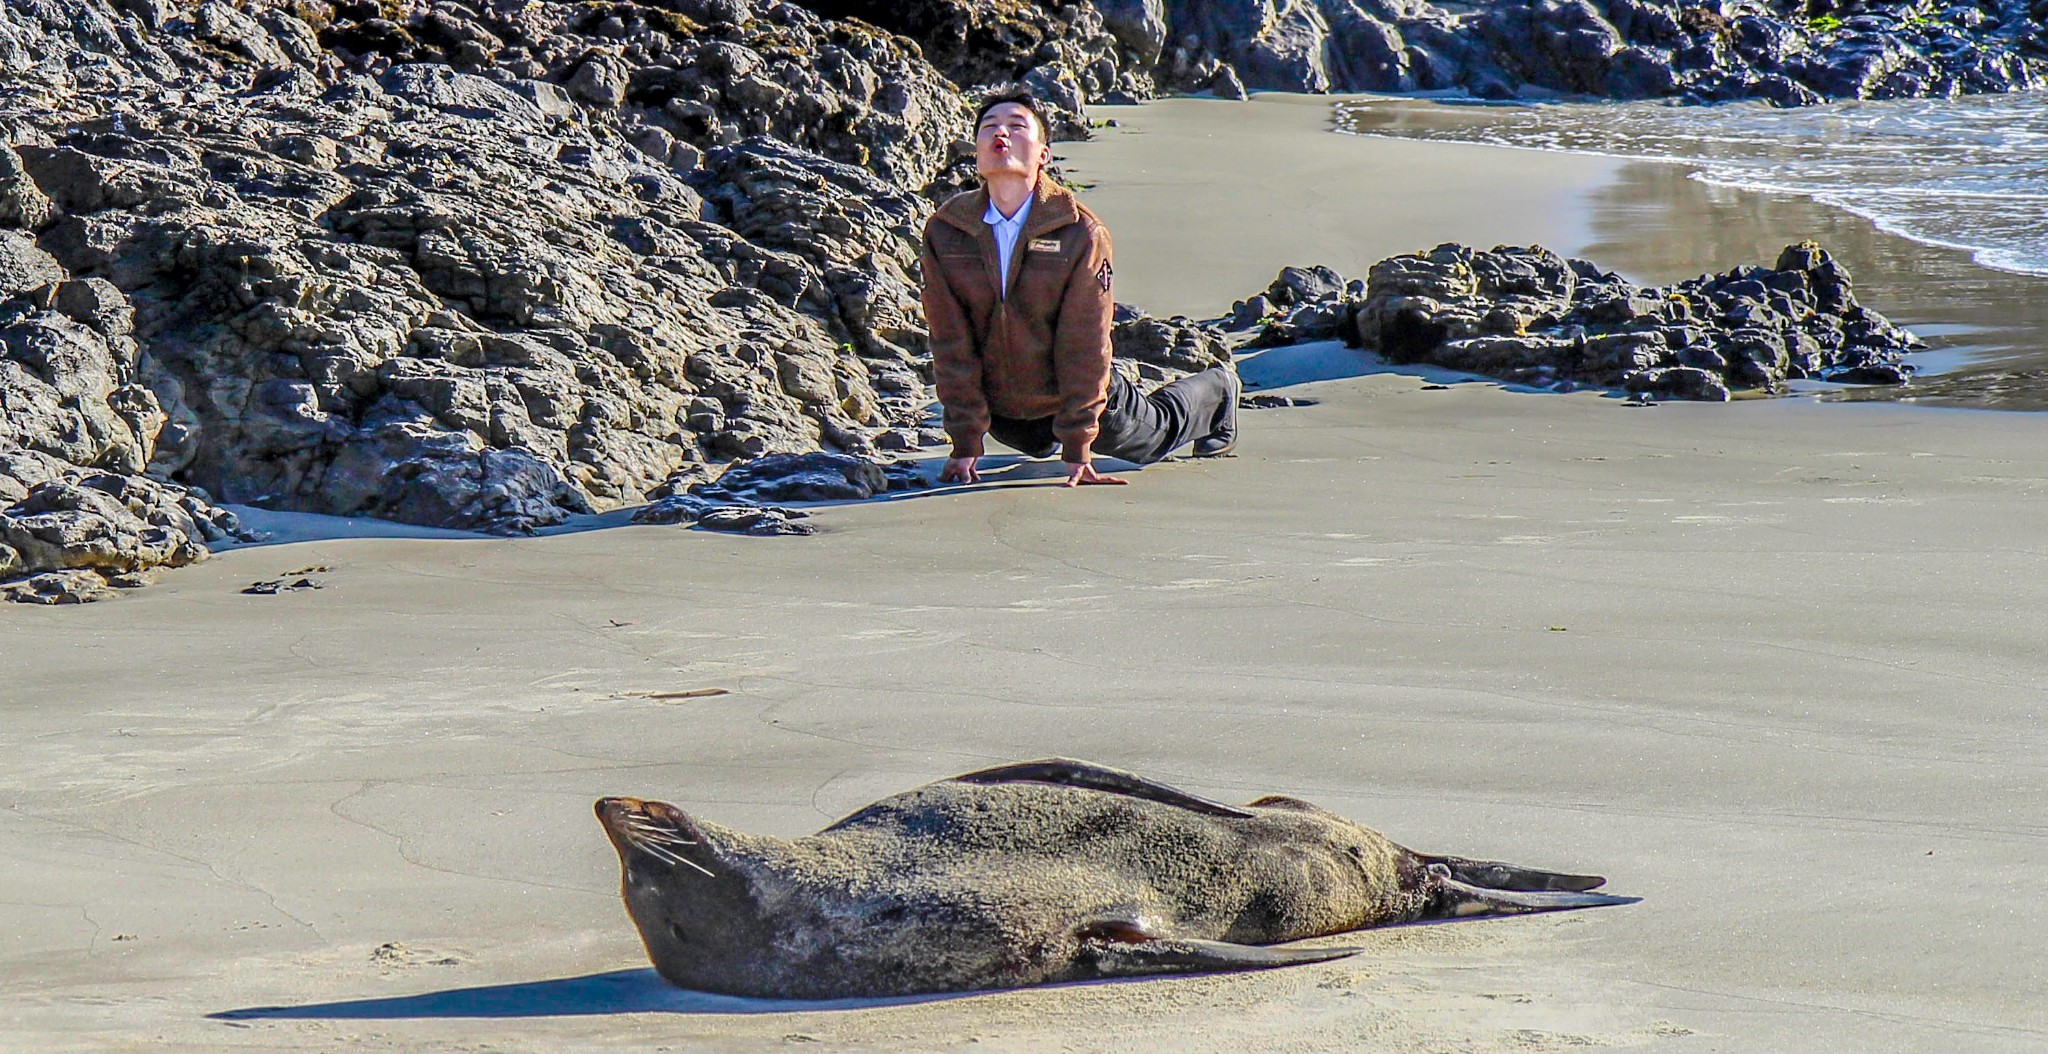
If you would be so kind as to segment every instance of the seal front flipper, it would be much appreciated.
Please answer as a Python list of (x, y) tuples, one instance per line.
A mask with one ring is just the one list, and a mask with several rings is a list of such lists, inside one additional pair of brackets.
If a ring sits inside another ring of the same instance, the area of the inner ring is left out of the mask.
[(1363, 949), (1349, 947), (1304, 949), (1256, 946), (1219, 941), (1182, 938), (1135, 942), (1085, 941), (1081, 955), (1093, 967), (1093, 976), (1104, 978), (1267, 969), (1328, 961), (1355, 955)]
[(1436, 888), (1432, 909), (1425, 917), (1449, 918), (1486, 915), (1530, 913), (1638, 903), (1641, 898), (1575, 891), (1498, 889), (1469, 884), (1454, 877), (1450, 868), (1441, 863), (1430, 863), (1427, 869)]
[(1079, 930), (1081, 960), (1092, 968), (1091, 975), (1101, 978), (1264, 969), (1328, 961), (1356, 954), (1363, 949), (1348, 947), (1303, 949), (1260, 946), (1190, 938), (1172, 938), (1155, 935), (1148, 920), (1122, 917), (1095, 920)]
[(1216, 802), (1134, 774), (1078, 760), (1053, 758), (1000, 766), (952, 777), (952, 781), (986, 785), (1017, 782), (1045, 783), (1124, 795), (1174, 806), (1205, 814), (1245, 819), (1254, 815), (1246, 810)]

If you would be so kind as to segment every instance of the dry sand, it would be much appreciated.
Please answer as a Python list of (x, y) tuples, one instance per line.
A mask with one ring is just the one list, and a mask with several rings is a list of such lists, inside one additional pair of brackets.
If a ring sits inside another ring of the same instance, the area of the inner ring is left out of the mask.
[[(1129, 487), (1059, 491), (1024, 464), (985, 487), (821, 511), (819, 538), (753, 540), (662, 528), (623, 528), (527, 540), (334, 540), (234, 551), (113, 604), (1, 612), (0, 1049), (780, 1050), (813, 1038), (820, 1049), (1536, 1051), (1611, 1045), (1673, 1051), (2038, 1051), (2048, 1044), (2048, 914), (2040, 894), (2048, 608), (2048, 418), (1807, 400), (1629, 408), (1595, 395), (1538, 396), (1382, 372), (1297, 386), (1319, 405), (1250, 414), (1237, 458), (1149, 467)], [(801, 1012), (672, 992), (651, 979), (617, 899), (615, 861), (588, 807), (607, 792), (663, 797), (732, 827), (796, 835), (892, 790), (996, 761), (1050, 754), (1098, 758), (1233, 801), (1277, 791), (1307, 796), (1418, 847), (1606, 873), (1634, 907), (1379, 931), (1354, 960), (1262, 974), (1092, 986)], [(1244, 294), (1311, 247), (1355, 246), (1358, 260), (1447, 238), (1567, 243), (1615, 165), (1492, 151), (1325, 138), (1313, 106), (1267, 99), (1121, 111), (1128, 131), (1072, 153), (1119, 238), (1119, 278), (1164, 310)], [(1206, 121), (1246, 123), (1265, 130), (1204, 195), (1268, 202), (1269, 214), (1196, 253), (1176, 210), (1144, 219), (1106, 173), (1170, 161), (1164, 148)], [(259, 598), (236, 589), (308, 564), (331, 565), (326, 589)], [(1247, 364), (1247, 373), (1356, 373), (1347, 352)], [(1500, 186), (1498, 213), (1440, 200), (1443, 186)], [(731, 694), (665, 701), (648, 695), (703, 687)], [(207, 1016), (268, 1005), (283, 1015)]]

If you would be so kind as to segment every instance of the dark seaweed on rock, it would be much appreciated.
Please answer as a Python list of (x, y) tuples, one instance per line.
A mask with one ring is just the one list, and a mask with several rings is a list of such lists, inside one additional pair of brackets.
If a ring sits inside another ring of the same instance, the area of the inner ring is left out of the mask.
[[(1777, 392), (1792, 378), (1867, 384), (1902, 384), (1911, 375), (1902, 355), (1922, 346), (1916, 337), (1856, 302), (1848, 272), (1823, 249), (1808, 241), (1784, 249), (1773, 268), (1747, 266), (1662, 287), (1639, 287), (1584, 260), (1566, 259), (1542, 248), (1500, 247), (1485, 252), (1454, 244), (1380, 261), (1363, 284), (1320, 280), (1321, 300), (1292, 299), (1284, 314), (1271, 315), (1251, 343), (1263, 345), (1342, 336), (1347, 344), (1375, 350), (1393, 363), (1422, 363), (1542, 386), (1593, 386), (1677, 399), (1726, 400), (1734, 389)], [(1239, 304), (1235, 315), (1248, 326), (1250, 313), (1303, 283), (1285, 271), (1269, 292)]]

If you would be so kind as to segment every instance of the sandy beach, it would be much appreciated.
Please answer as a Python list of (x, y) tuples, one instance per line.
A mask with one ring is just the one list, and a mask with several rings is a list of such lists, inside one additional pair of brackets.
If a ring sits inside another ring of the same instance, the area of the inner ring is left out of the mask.
[[(0, 1048), (27, 1050), (779, 1050), (1368, 1051), (2033, 1051), (2048, 1046), (2048, 909), (2031, 885), (2045, 843), (2048, 556), (2036, 503), (2048, 492), (2048, 418), (1805, 398), (1632, 408), (1593, 392), (1544, 396), (1373, 368), (1360, 354), (1324, 347), (1263, 352), (1244, 372), (1316, 405), (1248, 413), (1237, 457), (1131, 471), (1132, 487), (1056, 490), (1049, 467), (1000, 458), (989, 484), (818, 511), (816, 538), (754, 539), (659, 527), (619, 527), (539, 538), (335, 539), (236, 549), (111, 604), (1, 611)], [(680, 993), (654, 979), (619, 902), (617, 863), (589, 808), (604, 793), (661, 798), (728, 827), (796, 836), (895, 790), (995, 762), (1057, 754), (1129, 768), (1229, 802), (1286, 792), (1318, 802), (1417, 848), (1606, 874), (1631, 907), (1347, 934), (1364, 955), (1290, 970), (828, 1007), (792, 1007)], [(1687, 256), (1672, 235), (1630, 240), (1618, 205), (1680, 217), (1638, 167), (1610, 160), (1330, 135), (1327, 100), (1262, 96), (1249, 104), (1189, 100), (1100, 111), (1120, 126), (1060, 152), (1117, 238), (1119, 297), (1161, 313), (1214, 314), (1291, 264), (1325, 263), (1356, 276), (1377, 258), (1446, 241), (1540, 243), (1656, 279), (1747, 261)], [(1738, 201), (1692, 233), (1702, 245), (1781, 245), (1788, 231), (1727, 227), (1783, 212)], [(261, 597), (240, 588), (314, 565), (325, 588)], [(1898, 311), (1875, 278), (1860, 287), (1879, 310)]]

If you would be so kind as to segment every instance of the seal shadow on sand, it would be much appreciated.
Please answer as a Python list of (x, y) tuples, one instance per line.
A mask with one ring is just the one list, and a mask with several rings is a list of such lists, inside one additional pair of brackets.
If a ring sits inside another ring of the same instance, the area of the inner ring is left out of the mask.
[(897, 997), (802, 1001), (750, 998), (678, 989), (661, 978), (653, 968), (638, 968), (542, 981), (441, 990), (413, 995), (298, 1005), (240, 1008), (207, 1015), (212, 1020), (356, 1019), (509, 1018), (604, 1015), (625, 1013), (750, 1014), (853, 1010), (927, 1003), (967, 997), (979, 993), (939, 993)]
[(206, 1015), (209, 1020), (384, 1020), (481, 1018), (500, 1019), (645, 1013), (755, 1015), (759, 1014), (850, 1011), (946, 1002), (1008, 992), (1142, 984), (1158, 981), (1157, 977), (1114, 978), (1029, 986), (1025, 989), (1001, 989), (826, 1000), (789, 1000), (743, 997), (681, 989), (667, 982), (652, 968), (636, 968), (552, 980), (452, 989), (402, 996), (285, 1006), (264, 1006), (233, 1009)]
[[(1000, 989), (825, 1000), (783, 1000), (734, 996), (676, 988), (649, 967), (540, 981), (448, 989), (411, 995), (282, 1006), (245, 1007), (208, 1014), (209, 1021), (308, 1020), (516, 1019), (644, 1013), (745, 1015), (855, 1011), (961, 1000), (1008, 992), (1151, 984), (1169, 978), (1164, 976), (1099, 979), (1030, 986), (1022, 989)], [(1389, 930), (1465, 924), (1475, 919), (1429, 919), (1384, 928)], [(1641, 897), (1616, 898), (1621, 903), (1640, 903)], [(1213, 976), (1221, 972), (1178, 976)]]

